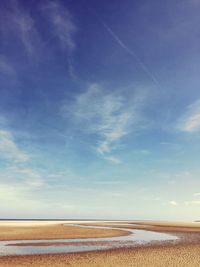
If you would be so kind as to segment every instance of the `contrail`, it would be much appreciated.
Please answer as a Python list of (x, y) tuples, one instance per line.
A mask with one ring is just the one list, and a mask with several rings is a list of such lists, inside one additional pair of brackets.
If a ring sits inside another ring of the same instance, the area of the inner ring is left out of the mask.
[(161, 87), (160, 83), (158, 81), (151, 72), (148, 68), (136, 54), (136, 53), (125, 45), (125, 44), (109, 26), (98, 17), (99, 20), (104, 27), (107, 31), (120, 46), (125, 50), (132, 56), (134, 57), (143, 70), (146, 74), (157, 86)]

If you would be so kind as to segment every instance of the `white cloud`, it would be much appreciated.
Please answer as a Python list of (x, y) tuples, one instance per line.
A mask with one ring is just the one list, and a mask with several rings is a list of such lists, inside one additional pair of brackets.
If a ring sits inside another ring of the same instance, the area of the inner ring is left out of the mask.
[(15, 164), (11, 164), (10, 166), (0, 170), (0, 179), (3, 184), (4, 181), (4, 184), (9, 184), (18, 187), (28, 189), (38, 188), (44, 186), (45, 184), (43, 177), (43, 176), (39, 171), (32, 168), (25, 167), (18, 165), (20, 164), (13, 165)]
[(198, 201), (191, 201), (192, 204), (196, 205), (200, 205), (200, 200)]
[(22, 193), (24, 189), (23, 187), (10, 184), (8, 184), (0, 183), (0, 199), (1, 203), (3, 201), (15, 201), (21, 198), (22, 194)]
[(200, 192), (196, 192), (192, 194), (194, 195), (192, 196), (200, 196)]
[(169, 205), (176, 206), (179, 204), (175, 201), (173, 200), (171, 201), (169, 201)]
[(12, 183), (12, 184), (0, 182), (0, 212), (3, 217), (9, 217), (13, 218), (14, 217), (18, 218), (23, 217), (34, 217), (38, 218), (39, 217), (43, 218), (48, 212), (52, 207), (55, 212), (60, 209), (59, 202), (56, 203), (56, 197), (52, 203), (50, 198), (44, 200), (43, 195), (36, 190), (32, 187), (25, 185), (22, 183)]
[[(12, 1), (12, 3), (9, 7), (2, 10), (0, 20), (0, 38), (6, 42), (4, 43), (16, 43), (16, 51), (20, 49), (25, 53), (28, 58), (30, 63), (41, 62), (42, 58), (44, 61), (44, 56), (49, 57), (54, 55), (55, 51), (55, 47), (64, 52), (67, 53), (66, 61), (68, 65), (68, 69), (69, 73), (73, 79), (77, 79), (74, 69), (73, 62), (73, 52), (76, 46), (74, 39), (75, 33), (78, 31), (72, 15), (66, 7), (61, 1), (45, 1), (42, 3), (36, 3), (35, 9), (39, 18), (48, 29), (47, 31), (38, 24), (38, 20), (28, 8), (19, 3), (21, 1)], [(18, 61), (15, 69), (7, 62), (0, 57), (0, 72), (6, 74), (15, 73), (22, 62)]]
[(71, 52), (75, 49), (74, 34), (76, 33), (77, 29), (73, 20), (72, 16), (65, 6), (58, 2), (50, 2), (47, 4), (42, 6), (41, 10), (43, 11), (44, 17), (48, 19), (50, 27), (51, 27), (52, 37), (58, 40), (60, 45), (63, 50), (67, 50)]
[(185, 205), (200, 205), (200, 200), (195, 200), (197, 201), (187, 201), (186, 200)]
[(0, 158), (6, 159), (8, 160), (12, 160), (20, 162), (24, 162), (28, 160), (30, 158), (28, 154), (18, 147), (18, 146), (14, 139), (13, 134), (8, 131), (0, 129)]
[(194, 176), (193, 175), (190, 171), (184, 170), (186, 171), (183, 171), (179, 173), (175, 173), (174, 176), (176, 178), (181, 178), (182, 179), (183, 178), (190, 179)]
[(196, 132), (200, 131), (200, 99), (197, 100), (197, 101), (187, 107), (187, 110), (181, 119), (179, 120), (178, 125), (179, 130), (190, 133), (195, 132)]
[(121, 160), (116, 157), (112, 156), (105, 156), (103, 152), (104, 159), (111, 162), (115, 164), (117, 164), (121, 163)]
[[(30, 168), (23, 168), (18, 164), (15, 166), (11, 166), (0, 170), (0, 213), (5, 217), (9, 216), (13, 217), (14, 216), (27, 216), (29, 213), (33, 216), (33, 208), (36, 212), (35, 215), (38, 216), (38, 211), (41, 207), (44, 213), (47, 207), (44, 207), (47, 202), (42, 200), (44, 192), (44, 184), (42, 178), (38, 172)], [(42, 189), (42, 194), (40, 193)]]
[(12, 166), (5, 169), (1, 169), (0, 174), (0, 178), (1, 182), (0, 183), (0, 199), (2, 204), (2, 202), (11, 201), (17, 202), (19, 203), (28, 200), (32, 199), (31, 198), (30, 194), (33, 193), (34, 189), (38, 187), (33, 184), (29, 183), (29, 182), (31, 178), (33, 183), (35, 179), (33, 176), (34, 171), (18, 167), (16, 167)]
[(28, 10), (26, 10), (19, 4), (19, 0), (18, 2), (14, 1), (12, 5), (9, 9), (4, 9), (3, 14), (0, 21), (3, 26), (1, 29), (2, 38), (9, 38), (13, 37), (20, 41), (24, 48), (28, 56), (36, 56), (38, 51), (37, 52), (37, 47), (40, 43), (41, 41), (38, 32), (36, 28), (35, 23)]
[(60, 1), (54, 2), (52, 1), (42, 5), (40, 9), (42, 12), (44, 19), (48, 22), (49, 28), (49, 39), (46, 43), (46, 47), (53, 39), (53, 42), (57, 41), (58, 46), (63, 52), (67, 52), (67, 58), (66, 58), (68, 65), (68, 70), (70, 77), (74, 80), (78, 80), (77, 76), (74, 69), (73, 58), (73, 53), (76, 47), (76, 44), (74, 40), (74, 37), (78, 29), (74, 21), (74, 19), (72, 15), (66, 7), (67, 6), (63, 5)]
[(18, 173), (21, 178), (23, 178), (26, 185), (32, 187), (40, 187), (44, 185), (44, 182), (41, 175), (37, 172), (30, 168), (24, 168), (20, 169), (16, 169), (16, 173)]
[(34, 26), (34, 22), (33, 20), (28, 13), (23, 12), (22, 10), (18, 10), (15, 14), (13, 18), (13, 21), (16, 26), (18, 36), (20, 37), (23, 44), (25, 48), (29, 55), (32, 55), (34, 51), (33, 40), (33, 35), (37, 34), (37, 32)]
[(140, 94), (130, 95), (126, 96), (124, 92), (119, 92), (106, 91), (103, 87), (98, 84), (91, 84), (86, 91), (78, 95), (72, 105), (69, 106), (69, 103), (64, 104), (62, 111), (67, 116), (71, 115), (74, 122), (80, 126), (86, 132), (95, 136), (96, 143), (95, 146), (96, 151), (105, 158), (105, 159), (114, 163), (118, 163), (121, 161), (116, 157), (111, 154), (117, 148), (120, 141), (131, 132), (137, 132), (141, 125), (141, 113), (140, 115), (141, 107), (144, 102), (144, 96)]

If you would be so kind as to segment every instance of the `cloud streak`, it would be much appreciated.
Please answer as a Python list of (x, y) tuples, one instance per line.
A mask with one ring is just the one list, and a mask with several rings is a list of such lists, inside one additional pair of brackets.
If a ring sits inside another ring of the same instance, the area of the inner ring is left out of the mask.
[(172, 200), (173, 201), (169, 201), (169, 205), (173, 206), (177, 206), (178, 204), (176, 201)]
[[(97, 152), (107, 160), (113, 163), (120, 163), (120, 160), (113, 155), (113, 151), (117, 149), (119, 144), (123, 138), (131, 132), (138, 130), (138, 124), (141, 122), (140, 111), (144, 101), (144, 96), (136, 93), (131, 100), (121, 93), (113, 92), (107, 92), (103, 87), (98, 84), (91, 84), (86, 91), (76, 96), (74, 101), (70, 107), (68, 103), (64, 104), (62, 111), (65, 115), (70, 113), (75, 123), (82, 127), (87, 133), (95, 135), (95, 142), (94, 146)], [(135, 126), (134, 129), (131, 127)]]
[(40, 43), (40, 39), (38, 31), (36, 28), (35, 23), (29, 12), (20, 5), (19, 2), (14, 1), (10, 9), (5, 9), (2, 16), (1, 17), (1, 22), (4, 26), (1, 30), (2, 38), (4, 38), (7, 40), (11, 38), (15, 38), (18, 41), (20, 41), (24, 48), (28, 56), (33, 57), (31, 56), (36, 56), (37, 47)]
[(195, 200), (191, 201), (187, 201), (186, 200), (185, 205), (200, 205), (200, 200)]
[(15, 141), (13, 136), (9, 131), (2, 129), (0, 129), (0, 158), (8, 160), (13, 160), (19, 162), (24, 162), (29, 160), (30, 158), (30, 156), (25, 152), (21, 149), (20, 149)]
[(72, 53), (76, 46), (74, 40), (74, 35), (77, 31), (77, 27), (76, 27), (74, 22), (72, 16), (65, 6), (64, 6), (58, 2), (49, 2), (49, 3), (41, 7), (42, 12), (43, 10), (43, 14), (48, 21), (51, 28), (52, 37), (58, 40), (59, 43), (61, 48), (65, 51), (66, 50), (70, 53)]
[(196, 192), (192, 194), (194, 195), (192, 196), (200, 196), (200, 192)]
[[(77, 30), (77, 28), (74, 22), (71, 14), (65, 6), (59, 2), (51, 2), (49, 1), (45, 4), (36, 4), (37, 14), (37, 18), (31, 14), (28, 5), (24, 5), (20, 4), (20, 1), (14, 1), (10, 7), (6, 9), (1, 12), (0, 23), (4, 26), (0, 28), (0, 32), (2, 40), (6, 42), (16, 42), (17, 46), (21, 45), (23, 49), (18, 48), (16, 49), (20, 49), (20, 53), (25, 53), (31, 61), (41, 60), (48, 47), (48, 52), (50, 49), (52, 54), (55, 44), (63, 52), (67, 52), (69, 59), (68, 58), (69, 69), (73, 68), (72, 67), (72, 59), (70, 57), (76, 46), (74, 40), (74, 36)], [(48, 27), (48, 31), (44, 33), (38, 25), (38, 21), (42, 22)], [(4, 62), (0, 63), (0, 70), (2, 69), (8, 73), (8, 66), (6, 66)]]
[(197, 100), (197, 101), (192, 104), (188, 106), (186, 111), (183, 115), (178, 122), (178, 129), (184, 132), (192, 133), (200, 131), (200, 99)]
[(129, 54), (133, 57), (134, 57), (137, 62), (140, 66), (146, 75), (152, 80), (154, 84), (160, 88), (161, 88), (161, 86), (159, 82), (152, 73), (149, 69), (140, 58), (133, 49), (130, 49), (119, 37), (103, 20), (98, 17), (98, 19), (104, 27), (106, 30), (111, 36), (118, 44), (120, 46)]
[(49, 2), (43, 5), (42, 5), (40, 9), (45, 20), (48, 22), (50, 31), (49, 32), (49, 38), (47, 42), (46, 41), (46, 46), (53, 41), (52, 44), (55, 40), (57, 42), (58, 46), (61, 50), (63, 52), (67, 53), (67, 55), (68, 71), (72, 79), (77, 79), (74, 69), (73, 58), (73, 54), (76, 48), (76, 44), (74, 40), (74, 37), (78, 30), (73, 17), (69, 10), (61, 2), (57, 1), (58, 2)]

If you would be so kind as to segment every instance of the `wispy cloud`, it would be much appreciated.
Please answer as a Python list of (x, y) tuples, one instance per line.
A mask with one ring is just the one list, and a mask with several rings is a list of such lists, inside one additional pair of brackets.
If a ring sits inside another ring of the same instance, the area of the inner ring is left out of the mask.
[[(59, 1), (47, 1), (46, 4), (36, 4), (35, 8), (37, 9), (38, 13), (38, 17), (36, 18), (25, 5), (20, 4), (20, 1), (13, 1), (9, 8), (4, 8), (6, 9), (1, 12), (0, 23), (4, 26), (0, 27), (0, 32), (2, 40), (9, 42), (15, 40), (17, 45), (21, 44), (23, 48), (20, 53), (25, 51), (27, 55), (32, 61), (41, 60), (41, 58), (45, 52), (44, 48), (49, 50), (56, 45), (65, 52), (68, 52), (68, 59), (69, 69), (72, 69), (72, 59), (71, 55), (75, 48), (74, 35), (76, 33), (77, 29), (72, 16), (68, 9)], [(38, 23), (39, 19), (45, 22), (48, 28), (48, 31), (42, 33)], [(6, 71), (6, 67), (5, 63), (2, 67)], [(0, 64), (0, 68), (1, 70), (1, 62)]]
[(178, 129), (185, 132), (191, 133), (200, 131), (200, 99), (197, 100), (197, 101), (192, 104), (188, 106), (186, 111), (183, 115), (178, 122)]
[(169, 201), (169, 205), (176, 206), (179, 204), (175, 201), (173, 200), (171, 201)]
[(130, 97), (126, 96), (123, 92), (107, 92), (103, 87), (98, 84), (91, 84), (86, 91), (76, 96), (73, 104), (69, 106), (69, 103), (64, 104), (62, 111), (65, 115), (70, 114), (75, 122), (83, 128), (87, 133), (95, 135), (95, 143), (94, 145), (97, 152), (107, 160), (114, 163), (120, 163), (120, 160), (111, 153), (118, 147), (119, 142), (127, 135), (131, 132), (137, 131), (141, 122), (141, 107), (144, 103), (144, 94), (136, 94)]
[(35, 39), (33, 43), (33, 36), (36, 35), (37, 35), (37, 31), (34, 25), (34, 22), (30, 15), (26, 12), (25, 12), (21, 9), (17, 9), (13, 17), (13, 21), (16, 26), (18, 33), (17, 33), (21, 40), (26, 50), (29, 55), (33, 55), (35, 49), (34, 45), (35, 41)]
[(77, 28), (74, 22), (71, 14), (67, 8), (59, 2), (50, 2), (47, 4), (43, 5), (41, 9), (43, 12), (46, 19), (48, 19), (49, 24), (51, 28), (52, 38), (53, 38), (57, 39), (62, 49), (65, 50), (69, 51), (70, 53), (74, 50), (76, 46), (74, 40), (74, 34), (76, 33), (77, 29)]
[(52, 41), (57, 41), (58, 46), (62, 51), (67, 53), (67, 58), (66, 58), (68, 65), (68, 71), (72, 79), (77, 79), (74, 69), (73, 58), (73, 53), (76, 47), (76, 44), (74, 40), (75, 35), (78, 29), (75, 23), (74, 18), (69, 10), (60, 2), (59, 1), (55, 2), (52, 1), (45, 4), (41, 6), (41, 9), (44, 19), (48, 21), (49, 27), (49, 41), (45, 43), (50, 43), (52, 39)]
[(1, 204), (4, 201), (13, 201), (20, 200), (23, 194), (21, 193), (24, 191), (24, 187), (22, 186), (16, 186), (16, 184), (6, 184), (1, 182), (0, 185), (0, 196)]
[(37, 193), (41, 191), (44, 193), (44, 188), (45, 184), (42, 175), (38, 171), (33, 169), (29, 167), (24, 167), (25, 163), (20, 164), (17, 162), (9, 161), (5, 168), (1, 167), (0, 172), (0, 203), (1, 201), (0, 210), (1, 214), (8, 214), (9, 209), (13, 217), (16, 211), (17, 217), (22, 210), (27, 212), (34, 207), (34, 208), (38, 208), (42, 206), (47, 202), (42, 202), (40, 198), (40, 194)]
[[(103, 155), (104, 159), (111, 162), (112, 163), (117, 164), (121, 163), (121, 160), (115, 156), (105, 156), (105, 152), (102, 153), (102, 151), (101, 153), (100, 151), (101, 155)], [(97, 146), (97, 150), (99, 153), (99, 148)]]
[(0, 28), (1, 32), (2, 38), (6, 39), (15, 38), (19, 41), (20, 41), (24, 48), (28, 56), (36, 56), (36, 48), (38, 44), (39, 42), (40, 44), (40, 38), (33, 19), (28, 11), (29, 10), (24, 9), (22, 5), (20, 5), (19, 1), (14, 1), (9, 9), (5, 9), (1, 14), (1, 24), (4, 26)]
[(186, 200), (185, 205), (200, 205), (200, 200), (195, 200), (191, 201), (187, 201)]
[(192, 194), (194, 195), (192, 196), (200, 196), (200, 192), (196, 192)]
[(1, 169), (0, 174), (1, 182), (8, 185), (11, 185), (28, 190), (30, 190), (44, 186), (45, 184), (42, 174), (37, 170), (32, 169), (34, 168), (20, 166), (19, 164), (15, 164), (11, 163), (9, 167), (3, 168)]
[[(29, 214), (31, 214), (30, 217), (34, 216), (38, 218), (38, 216), (42, 218), (44, 217), (45, 211), (49, 210), (55, 203), (56, 202), (49, 204), (50, 200), (49, 199), (44, 201), (43, 202), (42, 195), (37, 193), (39, 192), (33, 188), (22, 183), (4, 183), (0, 182), (0, 203), (1, 201), (0, 210), (2, 216), (11, 216), (12, 219), (14, 215), (17, 218), (24, 216), (25, 213), (28, 219)], [(60, 207), (58, 206), (53, 208), (55, 208), (55, 209)]]
[(22, 177), (23, 177), (24, 181), (25, 184), (30, 187), (40, 187), (44, 185), (44, 181), (40, 173), (30, 168), (20, 168), (15, 170), (16, 174), (17, 174)]
[(24, 162), (28, 160), (29, 160), (30, 156), (25, 152), (21, 149), (19, 147), (15, 141), (13, 136), (12, 133), (6, 130), (2, 129), (0, 129), (0, 158), (6, 159), (8, 160), (12, 160), (20, 162)]

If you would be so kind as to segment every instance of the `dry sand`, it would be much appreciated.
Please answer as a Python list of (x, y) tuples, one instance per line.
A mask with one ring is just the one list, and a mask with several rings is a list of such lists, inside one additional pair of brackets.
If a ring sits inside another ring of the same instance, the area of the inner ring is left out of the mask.
[(0, 240), (28, 240), (39, 239), (37, 240), (46, 239), (50, 239), (73, 238), (77, 238), (100, 237), (110, 237), (115, 236), (128, 235), (129, 232), (117, 230), (101, 229), (93, 229), (81, 228), (77, 226), (64, 226), (63, 224), (59, 224), (59, 222), (55, 222), (51, 223), (49, 222), (40, 224), (34, 222), (33, 224), (19, 223), (19, 225), (15, 222), (13, 225), (9, 224), (8, 225), (4, 224), (0, 226)]
[(155, 230), (161, 231), (159, 230), (170, 232), (176, 231), (187, 232), (200, 232), (200, 222), (190, 222), (182, 221), (184, 222), (176, 221), (171, 221), (173, 222), (167, 221), (133, 221), (130, 223), (136, 223), (142, 227), (147, 227), (145, 226), (152, 227), (153, 232)]
[(131, 221), (117, 222), (117, 224), (116, 225), (114, 221), (112, 222), (98, 222), (88, 223), (84, 222), (83, 225), (87, 225), (87, 226), (91, 225), (98, 226), (109, 226), (114, 228), (118, 228), (120, 223), (121, 224), (125, 223), (129, 225), (123, 225), (123, 228), (132, 229), (151, 230), (149, 231), (165, 232), (167, 233), (172, 232), (170, 233), (179, 232), (189, 232), (187, 233), (196, 232), (200, 232), (200, 222), (187, 222), (171, 221), (173, 222), (165, 221)]

